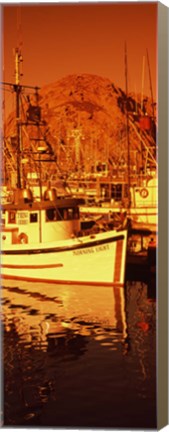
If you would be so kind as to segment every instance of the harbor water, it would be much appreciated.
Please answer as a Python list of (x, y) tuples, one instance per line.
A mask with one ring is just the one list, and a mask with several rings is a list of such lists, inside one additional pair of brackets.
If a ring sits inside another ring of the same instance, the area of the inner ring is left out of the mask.
[(127, 281), (124, 288), (119, 288), (46, 284), (6, 281), (2, 290), (2, 325), (1, 329), (2, 347), (2, 405), (4, 426), (17, 427), (32, 427), (107, 428), (156, 428), (156, 306), (155, 281), (150, 280), (146, 281)]

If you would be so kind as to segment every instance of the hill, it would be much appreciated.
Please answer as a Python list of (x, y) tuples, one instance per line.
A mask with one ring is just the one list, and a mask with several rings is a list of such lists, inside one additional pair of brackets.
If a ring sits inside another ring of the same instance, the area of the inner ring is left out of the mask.
[[(81, 173), (94, 171), (99, 164), (108, 164), (110, 169), (114, 166), (121, 166), (126, 167), (128, 162), (128, 145), (130, 149), (130, 163), (137, 169), (141, 169), (147, 160), (151, 165), (155, 164), (155, 152), (156, 132), (155, 117), (151, 115), (156, 104), (152, 106), (150, 98), (145, 98), (141, 102), (141, 95), (129, 94), (127, 98), (125, 92), (113, 84), (110, 80), (94, 75), (84, 74), (80, 75), (70, 75), (35, 92), (28, 96), (23, 91), (21, 109), (20, 107), (23, 137), (23, 158), (30, 148), (34, 153), (37, 149), (37, 145), (42, 145), (43, 140), (47, 147), (52, 159), (57, 160), (57, 164), (46, 163), (43, 171), (47, 177), (49, 171), (54, 172), (58, 170), (69, 175), (74, 171)], [(11, 145), (10, 136), (15, 137), (15, 117), (11, 113), (6, 126), (6, 145), (10, 153), (16, 154), (16, 143), (14, 138)], [(29, 159), (24, 168), (27, 171), (32, 170), (33, 159)], [(128, 113), (126, 117), (126, 109)]]

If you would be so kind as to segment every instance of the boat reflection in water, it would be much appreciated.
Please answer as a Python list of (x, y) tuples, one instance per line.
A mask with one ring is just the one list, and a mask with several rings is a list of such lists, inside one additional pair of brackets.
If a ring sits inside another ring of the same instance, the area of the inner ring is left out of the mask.
[(155, 402), (156, 374), (155, 353), (156, 341), (156, 304), (153, 298), (148, 298), (148, 286), (143, 282), (127, 282), (125, 288), (111, 288), (58, 285), (56, 287), (44, 284), (20, 283), (6, 281), (3, 290), (3, 319), (4, 331), (3, 336), (4, 358), (4, 425), (9, 426), (27, 426), (84, 427), (107, 427), (156, 428), (156, 409)]

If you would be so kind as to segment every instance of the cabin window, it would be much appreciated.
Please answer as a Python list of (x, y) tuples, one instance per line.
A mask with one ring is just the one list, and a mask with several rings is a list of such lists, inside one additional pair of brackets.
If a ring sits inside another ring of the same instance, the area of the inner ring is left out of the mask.
[(56, 221), (57, 219), (56, 209), (52, 208), (51, 209), (47, 209), (46, 212), (46, 219), (47, 223), (49, 221)]
[(31, 213), (30, 216), (30, 223), (34, 223), (38, 222), (38, 214), (36, 213)]
[(77, 207), (75, 208), (74, 209), (74, 213), (73, 218), (75, 219), (79, 219), (79, 208)]
[(68, 209), (62, 209), (62, 213), (63, 217), (64, 220), (68, 220)]
[(122, 197), (122, 184), (115, 184), (111, 186), (111, 194), (112, 198), (116, 201), (121, 201)]
[(60, 208), (58, 209), (57, 210), (57, 219), (60, 220), (69, 220), (78, 219), (79, 217), (79, 212), (78, 208)]
[(66, 214), (65, 212), (64, 214), (64, 210), (66, 209), (59, 208), (58, 210), (57, 208), (57, 219), (60, 220), (65, 220)]
[(5, 225), (5, 211), (4, 210), (0, 212), (0, 223), (1, 225)]
[(68, 214), (68, 219), (71, 220), (73, 219), (73, 210), (74, 209), (70, 208), (67, 210)]
[(16, 212), (14, 211), (10, 211), (8, 215), (8, 223), (11, 224), (15, 224), (16, 222)]
[(62, 209), (58, 209), (56, 210), (57, 212), (57, 220), (63, 220), (63, 214)]

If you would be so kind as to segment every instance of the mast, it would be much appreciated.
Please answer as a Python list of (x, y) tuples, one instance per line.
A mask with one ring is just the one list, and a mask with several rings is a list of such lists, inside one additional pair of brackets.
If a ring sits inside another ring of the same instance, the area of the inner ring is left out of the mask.
[(141, 93), (141, 110), (143, 113), (143, 100), (144, 96), (143, 98), (144, 88), (144, 84), (145, 68), (145, 56), (143, 56), (143, 60), (142, 73), (142, 78)]
[(15, 54), (15, 83), (13, 87), (16, 94), (16, 129), (17, 149), (17, 187), (20, 188), (22, 187), (21, 176), (21, 138), (20, 133), (21, 135), (20, 126), (20, 95), (21, 91), (20, 80), (21, 75), (22, 75), (20, 71), (20, 64), (23, 60), (21, 54), (18, 49), (16, 49)]
[(126, 125), (127, 143), (127, 154), (128, 172), (128, 207), (129, 209), (131, 204), (130, 195), (130, 147), (129, 130), (129, 124), (128, 107), (128, 75), (127, 58), (127, 46), (125, 41), (125, 82), (126, 100)]
[(151, 97), (152, 106), (152, 110), (153, 120), (155, 116), (154, 115), (154, 104), (153, 95), (152, 82), (151, 75), (150, 64), (148, 50), (147, 51), (147, 59), (149, 74), (150, 87)]

